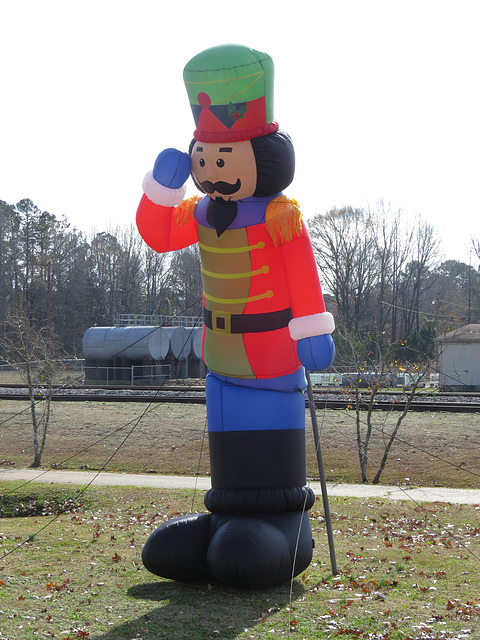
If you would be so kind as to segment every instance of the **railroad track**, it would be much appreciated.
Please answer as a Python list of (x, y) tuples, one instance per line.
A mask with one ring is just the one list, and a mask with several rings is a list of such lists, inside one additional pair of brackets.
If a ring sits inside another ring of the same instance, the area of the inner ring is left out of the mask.
[[(146, 388), (117, 387), (113, 390), (87, 386), (73, 389), (55, 388), (52, 399), (56, 402), (117, 402), (205, 404), (205, 386), (164, 386), (158, 389)], [(421, 393), (415, 397), (410, 407), (411, 411), (438, 412), (436, 411), (480, 413), (480, 394), (470, 393), (463, 394), (441, 393), (437, 392), (431, 394)], [(334, 409), (347, 410), (356, 408), (354, 395), (341, 391), (313, 389), (313, 393), (316, 409)], [(377, 395), (374, 405), (374, 410), (381, 411), (404, 410), (407, 400), (406, 395), (398, 392), (382, 392)], [(2, 385), (0, 389), (0, 400), (28, 400), (27, 389), (20, 385)], [(369, 393), (360, 393), (360, 407), (364, 410), (368, 409)], [(43, 398), (39, 393), (36, 397), (40, 402)]]

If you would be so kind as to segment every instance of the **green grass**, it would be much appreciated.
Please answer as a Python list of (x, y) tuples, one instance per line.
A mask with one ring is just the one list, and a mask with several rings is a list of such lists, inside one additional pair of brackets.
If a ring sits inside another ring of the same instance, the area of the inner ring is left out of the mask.
[[(327, 638), (383, 640), (477, 638), (476, 630), (480, 625), (480, 510), (479, 506), (426, 505), (378, 500), (330, 499), (335, 546), (339, 575), (332, 576), (321, 501), (317, 501), (310, 515), (316, 546), (312, 565), (290, 585), (262, 591), (242, 591), (219, 585), (182, 585), (150, 575), (141, 564), (141, 549), (149, 533), (167, 519), (182, 513), (203, 510), (203, 492), (123, 488), (89, 488), (81, 508), (74, 512), (57, 515), (5, 518), (0, 521), (0, 551), (4, 556), (0, 564), (0, 639), (31, 640), (42, 638), (113, 640), (149, 639), (196, 640), (205, 638), (248, 639), (298, 638), (309, 640)], [(39, 496), (72, 494), (72, 487), (28, 485), (28, 495), (37, 491)], [(2, 482), (0, 490), (4, 495), (13, 489), (14, 484)], [(21, 501), (27, 487), (15, 492)]]
[[(168, 518), (193, 511), (204, 511), (202, 492), (128, 488), (80, 488), (30, 483), (17, 484), (0, 482), (0, 557), (0, 640), (33, 640), (39, 638), (114, 640), (199, 640), (210, 638), (269, 640), (275, 638), (362, 640), (439, 640), (480, 639), (480, 506), (424, 505), (402, 501), (330, 498), (338, 575), (332, 576), (321, 500), (310, 513), (316, 546), (312, 565), (289, 585), (263, 591), (241, 591), (218, 585), (183, 585), (149, 575), (141, 563), (141, 549), (151, 531)], [(158, 405), (149, 411), (124, 445), (124, 437), (145, 407), (120, 403), (88, 404), (60, 403), (55, 406), (44, 460), (45, 466), (59, 462), (72, 469), (101, 468), (117, 446), (122, 446), (106, 470), (208, 475), (208, 452), (202, 438), (205, 425), (204, 406)], [(393, 451), (383, 483), (478, 487), (480, 453), (477, 445), (478, 415), (411, 414)], [(355, 449), (355, 427), (351, 412), (330, 411), (321, 413), (322, 445), (327, 481), (359, 482), (358, 461)], [(26, 412), (20, 413), (22, 403), (5, 402), (0, 406), (2, 466), (26, 466), (31, 460), (31, 429)], [(372, 448), (372, 468), (381, 451), (383, 428), (388, 432), (393, 415), (378, 413), (377, 446)], [(307, 433), (307, 468), (311, 474), (316, 465), (311, 434)]]

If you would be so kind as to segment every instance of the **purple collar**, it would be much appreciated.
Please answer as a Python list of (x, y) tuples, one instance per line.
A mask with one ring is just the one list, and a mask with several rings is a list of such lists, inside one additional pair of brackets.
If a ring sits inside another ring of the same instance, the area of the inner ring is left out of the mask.
[[(253, 196), (237, 201), (238, 207), (238, 211), (236, 217), (229, 227), (229, 229), (236, 229), (251, 226), (265, 222), (265, 214), (268, 204), (276, 197), (282, 194), (278, 193), (265, 197), (255, 197)], [(207, 227), (212, 228), (206, 219), (207, 206), (210, 200), (209, 196), (205, 196), (200, 201), (196, 207), (195, 212), (195, 218), (200, 225)]]

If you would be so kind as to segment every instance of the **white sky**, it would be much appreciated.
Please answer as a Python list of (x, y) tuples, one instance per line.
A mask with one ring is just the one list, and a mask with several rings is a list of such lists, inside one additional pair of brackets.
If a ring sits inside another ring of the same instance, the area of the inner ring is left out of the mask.
[[(480, 41), (478, 33), (480, 6), (477, 0), (311, 0), (294, 2), (158, 0), (0, 0), (0, 198), (12, 205), (26, 196), (43, 209), (87, 232), (133, 223), (141, 192), (141, 181), (165, 146), (187, 150), (194, 124), (182, 79), (183, 66), (193, 55), (210, 46), (231, 42), (243, 44), (268, 52), (275, 62), (275, 118), (293, 138), (297, 160), (296, 177), (286, 193), (299, 201), (306, 219), (336, 206), (373, 207), (380, 199), (410, 216), (419, 214), (438, 229), (445, 257), (470, 262), (470, 236), (480, 238), (480, 92), (479, 83)], [(196, 193), (192, 183), (188, 194)]]

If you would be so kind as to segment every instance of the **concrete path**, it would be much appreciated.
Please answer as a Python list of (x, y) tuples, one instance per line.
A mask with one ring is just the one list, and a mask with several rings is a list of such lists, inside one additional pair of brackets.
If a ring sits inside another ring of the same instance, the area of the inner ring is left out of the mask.
[[(156, 488), (189, 489), (208, 490), (211, 486), (209, 477), (164, 476), (155, 474), (123, 474), (104, 472), (99, 473), (88, 471), (77, 472), (73, 471), (18, 469), (0, 469), (0, 480), (32, 481), (46, 483), (61, 483), (81, 485), (110, 486), (135, 486)], [(327, 487), (328, 495), (332, 497), (377, 498), (396, 500), (412, 500), (418, 502), (442, 502), (456, 504), (480, 504), (480, 490), (395, 486), (335, 484), (329, 483)], [(320, 482), (311, 482), (310, 486), (317, 495), (321, 495)]]

